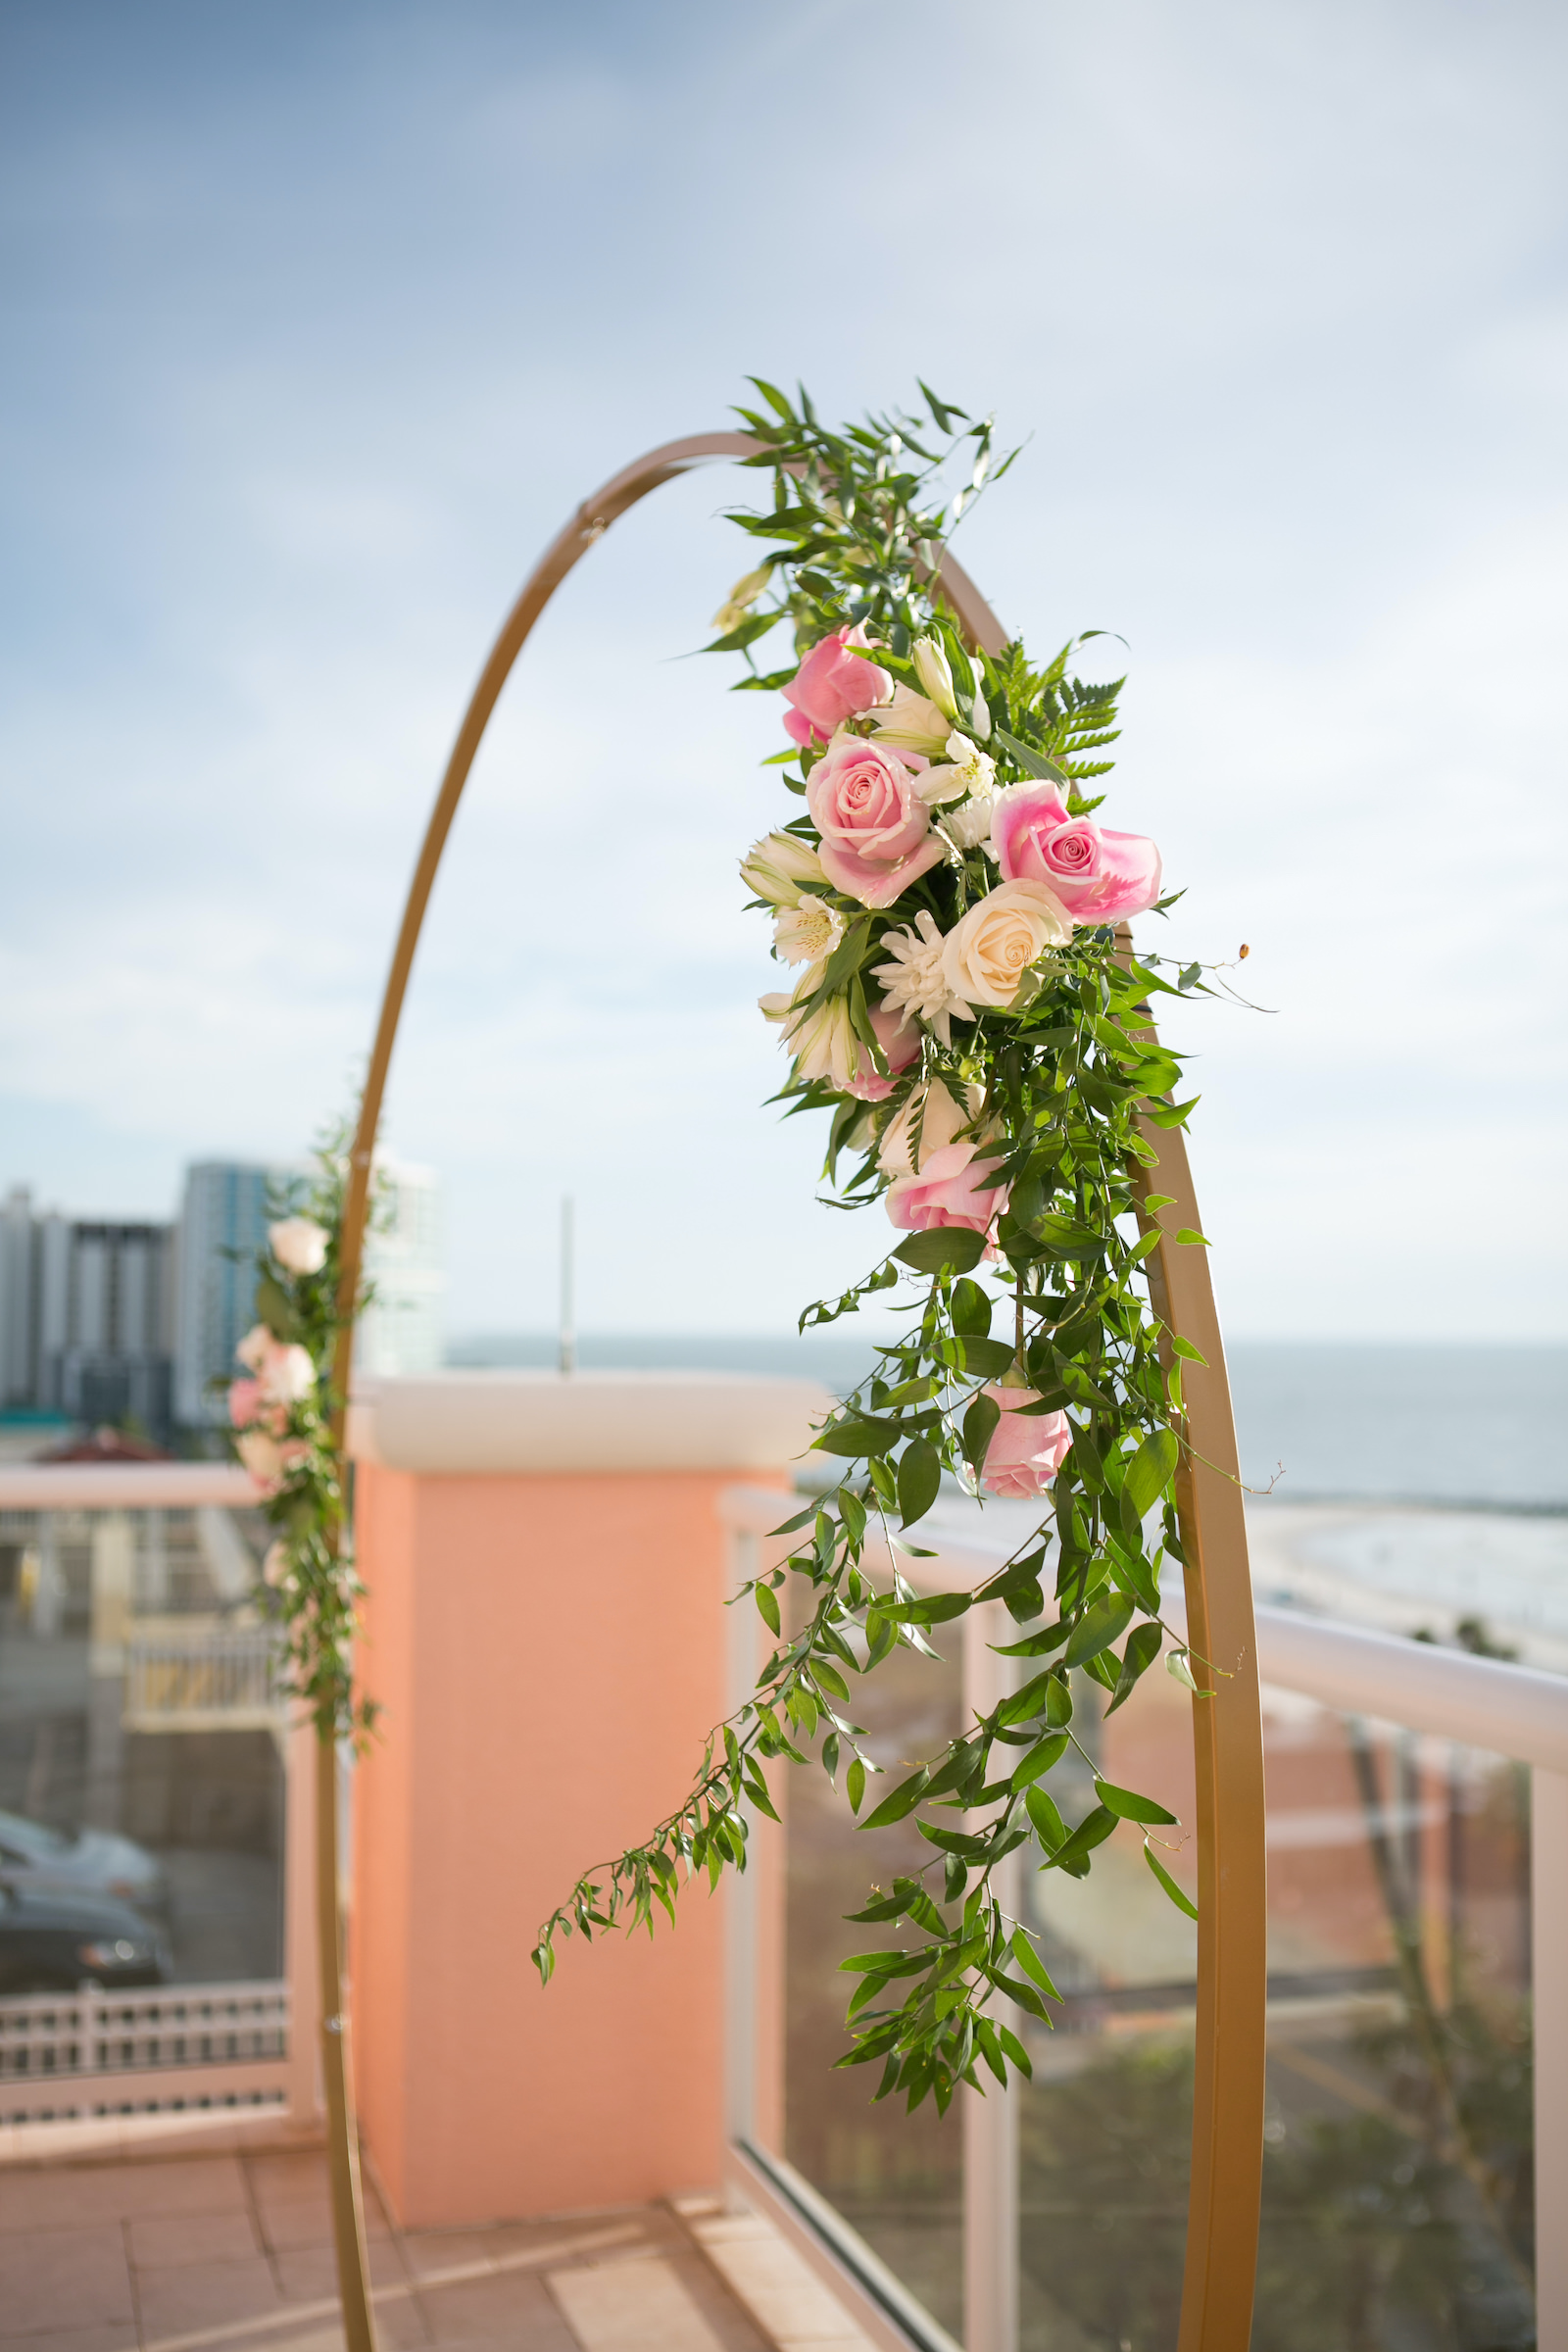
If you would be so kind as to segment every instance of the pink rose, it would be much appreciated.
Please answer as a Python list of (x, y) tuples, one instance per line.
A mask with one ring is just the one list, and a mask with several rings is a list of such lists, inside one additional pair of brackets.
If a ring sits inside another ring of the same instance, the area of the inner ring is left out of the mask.
[(1007, 1187), (997, 1187), (988, 1181), (999, 1160), (993, 1156), (977, 1157), (978, 1147), (973, 1140), (949, 1143), (926, 1154), (917, 1174), (895, 1179), (886, 1196), (887, 1211), (894, 1225), (916, 1232), (946, 1227), (964, 1227), (989, 1237), (1007, 1197)]
[(1064, 1411), (1054, 1411), (1042, 1415), (1025, 1414), (1020, 1408), (1038, 1402), (1038, 1392), (989, 1384), (982, 1393), (1000, 1406), (1002, 1416), (988, 1446), (981, 1481), (987, 1492), (1003, 1497), (1028, 1498), (1047, 1494), (1070, 1446), (1073, 1431)]
[(899, 757), (856, 736), (840, 737), (812, 770), (807, 789), (808, 807), (822, 838), (819, 854), (825, 876), (837, 889), (870, 906), (887, 906), (914, 879), (943, 858), (943, 843), (930, 834), (929, 811), (912, 788), (912, 770)]
[(840, 628), (814, 646), (802, 662), (793, 681), (783, 689), (784, 699), (793, 707), (783, 721), (793, 741), (804, 747), (826, 741), (845, 720), (891, 698), (892, 680), (884, 669), (850, 650), (868, 646), (864, 622)]
[(1054, 891), (1079, 925), (1105, 922), (1141, 912), (1154, 904), (1160, 892), (1161, 862), (1156, 846), (1145, 837), (1102, 829), (1086, 817), (1071, 817), (1057, 786), (1043, 781), (1010, 786), (998, 795), (993, 807), (991, 840), (1004, 879), (1040, 881)]
[(234, 1381), (229, 1388), (227, 1401), (231, 1425), (237, 1429), (245, 1429), (267, 1420), (270, 1425), (281, 1422), (281, 1415), (257, 1379), (243, 1378)]
[(884, 1077), (877, 1072), (868, 1050), (861, 1043), (857, 1076), (848, 1084), (847, 1092), (865, 1102), (885, 1101), (893, 1092), (895, 1077), (916, 1058), (920, 1050), (920, 1031), (903, 1010), (887, 1004), (869, 1007), (869, 1018), (879, 1042), (891, 1075)]

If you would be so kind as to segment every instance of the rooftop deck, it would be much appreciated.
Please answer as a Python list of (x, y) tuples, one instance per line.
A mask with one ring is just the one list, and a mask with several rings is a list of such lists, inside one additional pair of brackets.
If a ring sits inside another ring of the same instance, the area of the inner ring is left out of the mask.
[[(333, 2352), (341, 2345), (323, 2159), (318, 2150), (228, 2149), (0, 2169), (0, 2340), (9, 2352)], [(542, 2352), (871, 2352), (865, 2338), (765, 2221), (700, 2192), (662, 2204), (461, 2230), (399, 2231), (368, 2182), (365, 2198), (378, 2327), (384, 2352), (426, 2346)]]

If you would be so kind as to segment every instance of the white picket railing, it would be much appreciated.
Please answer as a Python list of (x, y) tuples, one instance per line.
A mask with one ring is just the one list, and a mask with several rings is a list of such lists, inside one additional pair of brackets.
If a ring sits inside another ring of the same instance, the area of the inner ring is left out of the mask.
[(288, 2098), (289, 1990), (281, 1981), (171, 1986), (113, 1992), (87, 1981), (74, 1993), (41, 1993), (0, 1998), (0, 2122), (7, 2125), (214, 2105), (284, 2104)]
[[(1568, 1679), (1273, 1608), (1256, 1609), (1258, 1664), (1263, 1683), (1345, 1710), (1518, 1760), (1531, 1768), (1531, 1887), (1534, 2030), (1538, 2340), (1543, 2352), (1568, 2352)], [(884, 2352), (906, 2352), (911, 2342), (957, 2352), (929, 2317), (893, 2309), (884, 2267), (836, 2215), (829, 2230), (811, 2210), (822, 2203), (773, 2152), (756, 2147), (757, 1966), (760, 1943), (754, 1874), (747, 1874), (731, 1906), (726, 1999), (730, 2073), (729, 2131), (738, 2180), (815, 2266)], [(965, 2099), (964, 2352), (1017, 2352), (1017, 2115), (1011, 2101)], [(919, 1587), (983, 1584), (1012, 1552), (1012, 1542), (941, 1507), (918, 1531), (933, 1557), (900, 1560), (901, 1571)], [(734, 1583), (783, 1559), (789, 1543), (760, 1543), (800, 1502), (773, 1490), (727, 1489), (719, 1507), (732, 1539)], [(1017, 1632), (991, 1601), (964, 1618), (964, 1707), (979, 1713), (995, 1703), (998, 1661), (989, 1645)], [(738, 1608), (731, 1637), (733, 1702), (750, 1693), (755, 1654), (753, 1622)], [(1179, 1588), (1166, 1600), (1166, 1618), (1180, 1628), (1184, 1613)]]
[[(124, 1642), (124, 1717), (129, 1730), (192, 1730), (253, 1724), (277, 1731), (285, 1777), (284, 1978), (256, 1983), (163, 1986), (126, 1993), (85, 1986), (72, 1994), (34, 1994), (0, 1998), (0, 2146), (24, 2156), (35, 2125), (93, 2122), (106, 2117), (257, 2107), (286, 2112), (293, 2125), (310, 2126), (318, 2112), (315, 2036), (290, 2025), (314, 2016), (317, 2002), (312, 1892), (314, 1733), (308, 1722), (289, 1724), (275, 1688), (274, 1640), (267, 1626), (182, 1629), (167, 1620)], [(0, 1511), (241, 1510), (256, 1506), (258, 1491), (246, 1471), (228, 1463), (0, 1464)]]

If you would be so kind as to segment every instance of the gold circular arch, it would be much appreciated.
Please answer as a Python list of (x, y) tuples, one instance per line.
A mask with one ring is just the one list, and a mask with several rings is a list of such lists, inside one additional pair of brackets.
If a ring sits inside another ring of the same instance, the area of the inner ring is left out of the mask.
[[(1193, 1699), (1198, 1798), (1199, 1943), (1193, 2163), (1178, 2352), (1248, 2352), (1251, 2323), (1262, 2159), (1266, 1962), (1263, 1762), (1252, 1599), (1231, 1399), (1205, 1250), (1174, 1243), (1178, 1230), (1201, 1228), (1181, 1130), (1144, 1125), (1158, 1163), (1139, 1173), (1143, 1191), (1171, 1197), (1148, 1221), (1162, 1237), (1148, 1262), (1154, 1308), (1168, 1329), (1194, 1343), (1203, 1362), (1184, 1364), (1186, 1440), (1177, 1486), (1191, 1650), (1220, 1667), (1212, 1692)], [(334, 1440), (341, 1449), (373, 1153), (394, 1044), (428, 901), (459, 802), (501, 690), (553, 593), (614, 520), (662, 484), (706, 463), (760, 455), (766, 446), (748, 434), (718, 431), (668, 442), (635, 461), (585, 501), (535, 565), (495, 641), (463, 718), (423, 838), (384, 990), (352, 1149), (340, 1255), (339, 1332), (333, 1363)], [(335, 1745), (329, 1735), (318, 1741), (317, 1876), (323, 2026), (321, 2038), (336, 2241), (348, 2352), (373, 2352), (343, 1995)], [(967, 573), (944, 552), (938, 591), (964, 634), (984, 652), (1000, 653), (1007, 636)]]

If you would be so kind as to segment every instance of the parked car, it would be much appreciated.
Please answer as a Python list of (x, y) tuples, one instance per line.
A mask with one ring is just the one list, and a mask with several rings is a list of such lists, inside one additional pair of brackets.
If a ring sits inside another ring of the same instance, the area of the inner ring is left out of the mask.
[(168, 1888), (163, 1868), (155, 1856), (129, 1838), (99, 1830), (61, 1831), (21, 1816), (0, 1811), (0, 1876), (15, 1886), (46, 1886), (120, 1899), (144, 1910), (168, 1911)]
[(83, 1981), (95, 1981), (107, 1990), (161, 1984), (169, 1981), (169, 1957), (156, 1927), (122, 1902), (63, 1889), (17, 1886), (0, 1879), (0, 1994), (74, 1990)]

